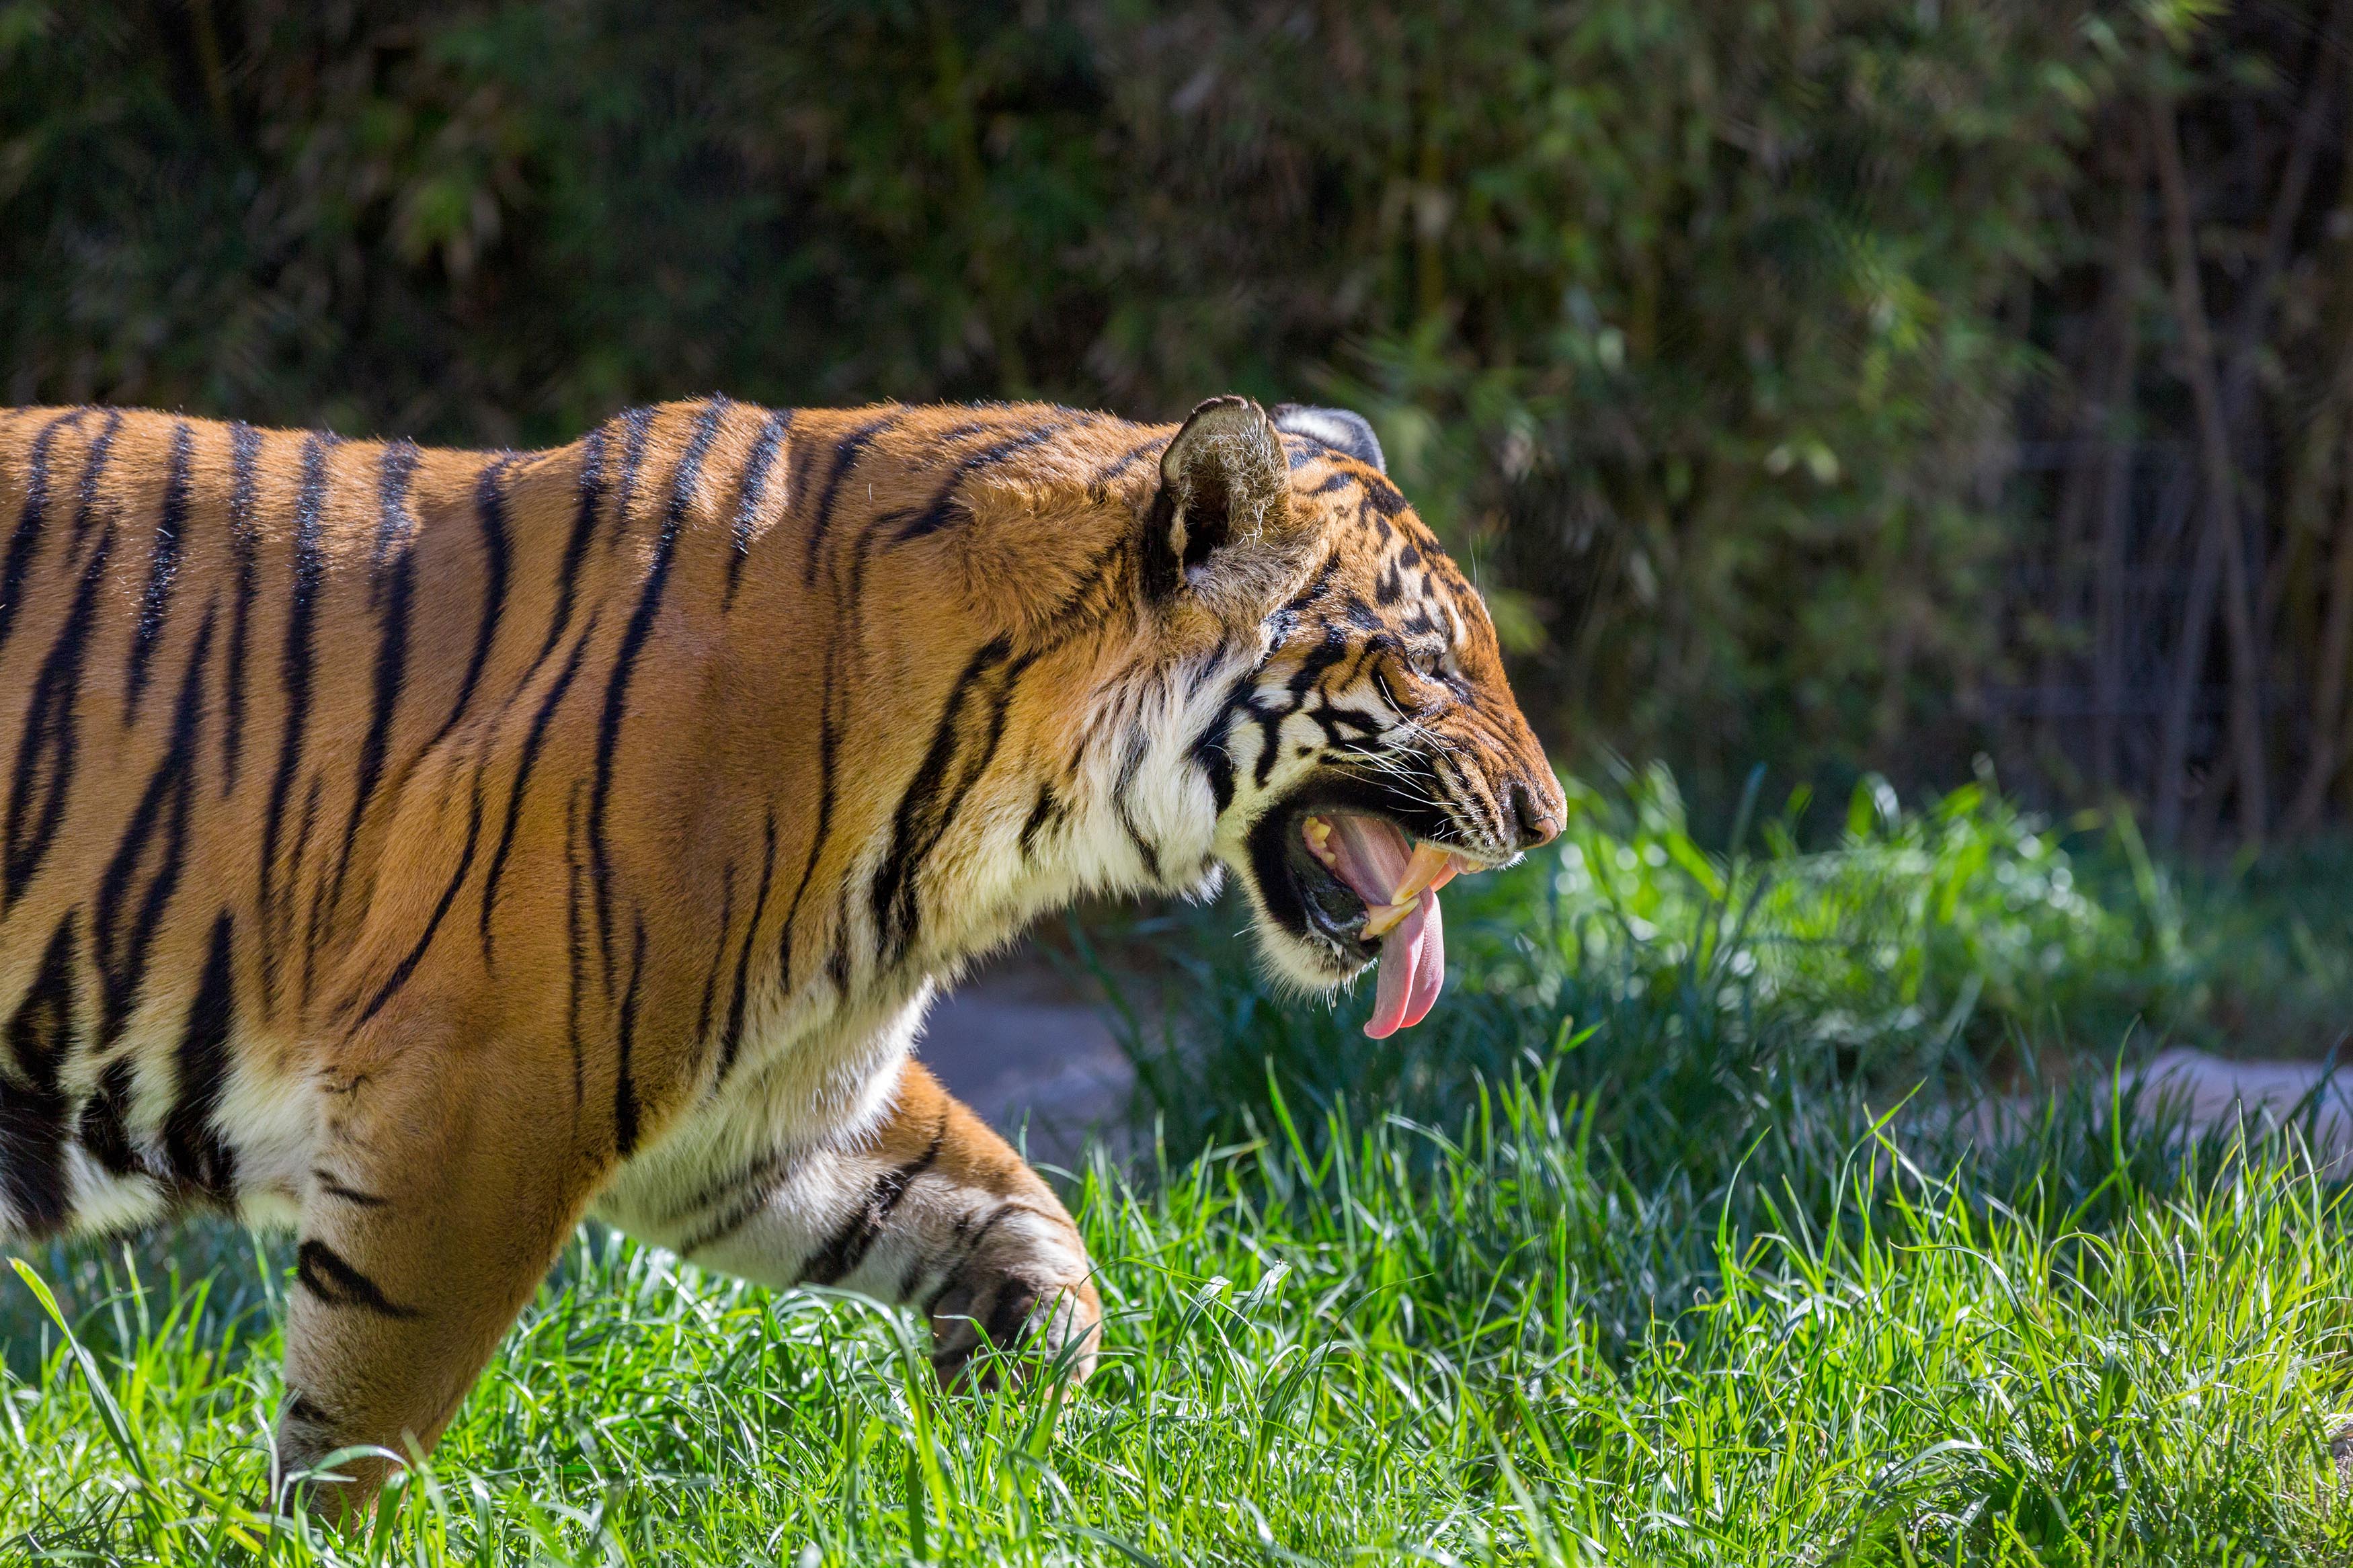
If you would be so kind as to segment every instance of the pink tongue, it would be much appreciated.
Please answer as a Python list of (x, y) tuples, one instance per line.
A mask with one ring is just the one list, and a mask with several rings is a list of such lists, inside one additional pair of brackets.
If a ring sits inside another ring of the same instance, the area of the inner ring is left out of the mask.
[[(1421, 1022), (1435, 1003), (1444, 979), (1444, 942), (1437, 889), (1424, 890), (1405, 918), (1381, 939), (1375, 1005), (1364, 1033), (1377, 1039)], [(1340, 813), (1331, 818), (1330, 847), (1338, 873), (1369, 905), (1388, 903), (1392, 893), (1404, 880), (1413, 854), (1409, 840), (1394, 824), (1377, 818)]]
[(1403, 832), (1387, 820), (1342, 813), (1330, 818), (1333, 831), (1329, 845), (1339, 875), (1369, 904), (1390, 902), (1390, 894), (1405, 878), (1411, 858), (1411, 847)]
[(1444, 975), (1444, 942), (1440, 901), (1436, 890), (1425, 890), (1405, 919), (1381, 940), (1375, 1004), (1363, 1033), (1375, 1039), (1385, 1038), (1401, 1027), (1417, 1026), (1430, 1012), (1442, 986)]

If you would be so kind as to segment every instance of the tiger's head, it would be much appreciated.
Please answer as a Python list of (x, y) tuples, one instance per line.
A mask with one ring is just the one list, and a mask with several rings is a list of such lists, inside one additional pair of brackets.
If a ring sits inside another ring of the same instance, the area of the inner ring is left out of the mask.
[(1220, 650), (1194, 667), (1217, 669), (1194, 725), (1190, 762), (1214, 801), (1213, 854), (1246, 888), (1262, 952), (1278, 974), (1303, 987), (1329, 991), (1379, 960), (1378, 987), (1366, 1033), (1377, 1038), (1419, 1021), (1436, 999), (1445, 963), (1439, 889), (1457, 873), (1498, 868), (1556, 836), (1566, 816), (1563, 792), (1505, 681), (1494, 626), (1479, 595), (1389, 479), (1372, 428), (1355, 414), (1284, 405), (1270, 415), (1243, 397), (1203, 403), (1164, 449), (1159, 484), (1145, 518), (1147, 591), (1180, 644)]

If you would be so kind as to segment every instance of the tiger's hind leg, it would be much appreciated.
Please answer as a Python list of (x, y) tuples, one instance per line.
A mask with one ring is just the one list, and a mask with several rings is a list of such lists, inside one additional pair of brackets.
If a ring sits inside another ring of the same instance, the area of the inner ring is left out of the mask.
[[(579, 1157), (566, 1119), (547, 1110), (569, 1102), (569, 1084), (550, 1093), (522, 1053), (389, 1033), (369, 1037), (331, 1061), (318, 1084), (320, 1129), (301, 1216), (287, 1335), (286, 1400), (279, 1429), (278, 1489), (341, 1448), (368, 1445), (402, 1456), (429, 1450), (569, 1236), (600, 1166)], [(389, 1471), (391, 1460), (367, 1457), (332, 1467), (346, 1481), (309, 1485), (310, 1505), (332, 1517), (365, 1504)]]
[(1099, 1347), (1102, 1308), (1086, 1248), (1070, 1215), (1045, 1182), (995, 1132), (942, 1088), (927, 1069), (911, 1059), (899, 1063), (895, 1100), (881, 1128), (844, 1145), (784, 1152), (705, 1180), (689, 1201), (654, 1221), (617, 1212), (617, 1223), (700, 1264), (776, 1288), (814, 1284), (848, 1289), (923, 1311), (934, 1331), (933, 1364), (944, 1383), (958, 1382), (983, 1346), (1020, 1351), (1026, 1363), (1061, 1362), (1079, 1379), (1092, 1373)]

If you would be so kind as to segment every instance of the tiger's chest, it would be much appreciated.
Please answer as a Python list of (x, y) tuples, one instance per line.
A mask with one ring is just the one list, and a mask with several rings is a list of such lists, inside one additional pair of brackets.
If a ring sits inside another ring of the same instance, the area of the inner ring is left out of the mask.
[(692, 1229), (717, 1197), (754, 1173), (770, 1172), (807, 1151), (850, 1146), (888, 1115), (901, 1065), (913, 1046), (934, 990), (925, 978), (883, 995), (844, 1004), (816, 1023), (797, 1027), (782, 1020), (754, 1037), (735, 1070), (680, 1112), (655, 1139), (617, 1168), (591, 1207), (594, 1216), (642, 1239), (672, 1246)]

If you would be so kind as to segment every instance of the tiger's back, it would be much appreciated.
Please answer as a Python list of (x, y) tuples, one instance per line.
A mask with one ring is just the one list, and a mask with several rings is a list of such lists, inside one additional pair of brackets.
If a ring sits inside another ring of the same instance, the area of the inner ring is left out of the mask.
[(468, 636), (470, 602), (510, 563), (512, 549), (494, 514), (464, 539), (446, 519), (476, 513), (506, 460), (115, 410), (16, 410), (0, 429), (0, 1016), (10, 1016), (7, 1132), (0, 1138), (0, 1229), (31, 1234), (145, 1218), (182, 1201), (292, 1203), (299, 1130), (285, 1125), (306, 1006), (335, 973), (382, 867), (390, 801), (463, 707), (467, 666), (414, 651)]
[[(335, 1026), (380, 1009), (440, 945), (472, 949), (516, 1012), (633, 1010), (637, 1079), (659, 1079), (687, 1025), (665, 947), (694, 945), (674, 922), (779, 892), (779, 865), (700, 867), (695, 840), (737, 804), (719, 785), (733, 770), (790, 768), (825, 718), (819, 681), (851, 678), (837, 645), (838, 571), (744, 575), (750, 542), (806, 506), (810, 540), (843, 509), (791, 450), (791, 416), (720, 404), (628, 415), (568, 447), (531, 455), (440, 450), (112, 410), (17, 410), (0, 433), (0, 690), (23, 705), (0, 716), (0, 1001), (14, 1065), (0, 1121), (0, 1230), (32, 1235), (148, 1217), (187, 1199), (289, 1213), (310, 1181), (307, 1133), (287, 1111)], [(741, 1030), (752, 978), (699, 952), (696, 1030)], [(621, 1102), (609, 1140), (626, 1155), (661, 1087), (615, 1079), (593, 1087)], [(768, 654), (755, 672), (712, 657), (732, 611), (762, 616)], [(875, 416), (803, 415), (797, 440), (830, 458)], [(745, 836), (806, 859), (816, 826), (788, 809)], [(855, 813), (813, 776), (805, 790), (744, 789)], [(578, 1019), (569, 1044), (614, 1039), (618, 1017)], [(867, 706), (859, 746), (871, 767), (883, 713)], [(724, 733), (696, 722), (705, 704), (731, 716)], [(765, 739), (751, 709), (777, 708)], [(908, 670), (892, 689), (934, 683)]]

